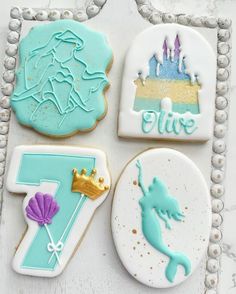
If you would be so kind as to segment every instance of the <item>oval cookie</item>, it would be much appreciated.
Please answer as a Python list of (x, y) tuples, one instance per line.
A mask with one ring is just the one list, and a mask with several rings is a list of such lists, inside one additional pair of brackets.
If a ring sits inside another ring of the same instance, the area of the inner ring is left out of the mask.
[(112, 61), (112, 51), (106, 39), (105, 35), (90, 29), (84, 25), (76, 21), (70, 20), (59, 20), (54, 22), (33, 27), (24, 39), (20, 42), (19, 53), (20, 64), (16, 74), (17, 76), (16, 85), (13, 93), (11, 97), (11, 105), (16, 114), (18, 121), (25, 126), (31, 127), (37, 131), (46, 135), (58, 137), (59, 136), (68, 136), (79, 131), (83, 132), (91, 130), (96, 126), (97, 122), (105, 116), (107, 108), (104, 92), (108, 85), (108, 81), (106, 73)]
[(117, 251), (122, 262), (129, 273), (139, 281), (151, 287), (162, 288), (172, 287), (186, 280), (197, 267), (206, 251), (211, 225), (211, 209), (210, 198), (206, 182), (200, 171), (192, 161), (180, 152), (164, 148), (162, 149), (151, 149), (137, 156), (125, 168), (117, 184), (114, 197), (112, 211), (112, 232)]

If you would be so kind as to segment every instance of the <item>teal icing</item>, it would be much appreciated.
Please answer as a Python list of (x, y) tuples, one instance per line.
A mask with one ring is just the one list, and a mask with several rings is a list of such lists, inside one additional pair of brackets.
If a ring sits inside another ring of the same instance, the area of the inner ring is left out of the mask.
[(17, 80), (15, 89), (11, 97), (11, 105), (16, 114), (18, 121), (23, 124), (31, 127), (43, 134), (58, 136), (62, 136), (69, 135), (77, 131), (84, 131), (93, 128), (98, 120), (106, 113), (106, 103), (104, 97), (104, 90), (108, 83), (106, 75), (106, 70), (112, 59), (112, 52), (103, 34), (91, 30), (82, 24), (72, 20), (59, 20), (48, 24), (40, 25), (33, 28), (28, 34), (20, 43), (19, 49), (20, 64), (16, 74)]
[(142, 229), (144, 236), (149, 243), (151, 245), (157, 250), (169, 258), (169, 262), (166, 268), (165, 273), (166, 277), (169, 282), (173, 283), (176, 275), (178, 266), (182, 266), (185, 272), (185, 276), (189, 275), (191, 271), (191, 263), (188, 257), (182, 253), (173, 251), (164, 243), (162, 236), (161, 227), (157, 216), (162, 220), (163, 220), (167, 229), (171, 229), (171, 225), (169, 221), (172, 217), (176, 221), (181, 221), (184, 216), (181, 212), (178, 201), (174, 197), (170, 195), (166, 186), (158, 177), (154, 177), (151, 185), (146, 190), (143, 180), (142, 167), (139, 159), (136, 164), (139, 171), (138, 179), (139, 185), (143, 193), (143, 197), (141, 198), (139, 202), (142, 212)]
[(160, 134), (169, 133), (173, 133), (178, 136), (181, 132), (187, 134), (185, 135), (190, 135), (197, 130), (196, 121), (192, 118), (176, 117), (173, 116), (174, 112), (166, 112), (165, 110), (161, 110), (161, 112), (157, 112), (153, 110), (142, 111), (142, 131), (147, 134), (153, 131), (154, 130)]
[[(84, 197), (81, 199), (80, 193), (74, 193), (71, 191), (72, 175), (72, 168), (86, 168), (90, 174), (95, 165), (95, 158), (89, 157), (75, 156), (63, 154), (55, 154), (25, 153), (22, 156), (17, 178), (17, 184), (22, 185), (31, 185), (38, 186), (43, 182), (52, 182), (57, 183), (57, 190), (54, 196), (60, 208), (59, 212), (54, 217), (52, 223), (48, 225), (55, 244), (58, 244), (60, 240), (65, 245), (74, 224), (79, 215), (80, 211), (88, 197)], [(48, 251), (47, 247), (50, 241), (45, 226), (39, 226), (37, 231), (22, 260), (21, 267), (30, 269), (54, 271), (58, 264), (55, 253), (52, 257), (52, 252)], [(58, 254), (59, 256), (64, 253), (62, 249)], [(80, 200), (79, 209), (75, 210)]]

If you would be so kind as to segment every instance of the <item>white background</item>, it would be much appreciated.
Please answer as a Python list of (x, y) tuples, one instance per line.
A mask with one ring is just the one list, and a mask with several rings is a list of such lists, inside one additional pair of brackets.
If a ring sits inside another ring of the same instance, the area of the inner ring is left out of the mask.
[[(111, 193), (105, 204), (98, 210), (86, 235), (78, 251), (62, 276), (52, 280), (32, 278), (18, 275), (13, 272), (10, 267), (10, 261), (15, 248), (25, 228), (21, 207), (22, 197), (14, 197), (5, 191), (4, 196), (4, 211), (2, 219), (4, 244), (4, 254), (0, 255), (1, 262), (0, 266), (1, 270), (0, 282), (2, 294), (34, 293), (79, 293), (83, 294), (98, 293), (146, 293), (203, 294), (203, 283), (204, 263), (197, 273), (180, 288), (171, 291), (165, 291), (150, 289), (139, 284), (131, 278), (122, 266), (116, 254), (110, 233), (110, 214), (112, 195)], [(198, 165), (208, 180), (210, 173), (210, 143), (196, 146), (189, 145), (139, 141), (135, 140), (130, 141), (116, 138), (116, 119), (119, 100), (120, 80), (125, 52), (128, 46), (135, 35), (150, 24), (143, 20), (136, 10), (134, 0), (108, 0), (103, 12), (87, 23), (93, 27), (107, 33), (114, 51), (114, 63), (109, 78), (113, 84), (108, 93), (109, 112), (107, 116), (93, 133), (81, 137), (75, 136), (69, 139), (55, 142), (59, 144), (76, 144), (94, 146), (102, 149), (108, 154), (114, 183), (125, 163), (134, 155), (150, 146), (170, 146), (182, 151), (192, 158)], [(235, 87), (236, 71), (236, 65), (233, 61), (232, 74), (232, 86), (229, 136), (228, 141), (228, 160), (226, 186), (224, 222), (224, 236), (225, 250), (222, 260), (222, 273), (220, 279), (220, 294), (232, 294), (236, 292), (236, 283), (233, 276), (236, 271), (236, 240), (234, 226), (236, 219), (236, 200), (233, 186), (235, 175), (234, 168), (236, 164), (236, 141), (235, 137), (236, 113), (236, 91)], [(236, 19), (235, 15), (236, 7), (236, 0), (153, 0), (154, 5), (165, 12), (203, 14), (210, 14), (230, 17), (233, 21), (233, 57), (236, 56)], [(18, 0), (11, 0), (5, 1), (1, 0), (0, 17), (0, 51), (1, 61), (4, 57), (10, 6), (48, 7), (48, 1)], [(9, 139), (9, 155), (15, 145), (27, 143), (52, 143), (52, 141), (16, 124), (12, 115), (11, 129)], [(52, 1), (50, 7), (65, 7), (70, 8), (75, 7), (75, 0)], [(77, 1), (80, 7), (84, 2)]]

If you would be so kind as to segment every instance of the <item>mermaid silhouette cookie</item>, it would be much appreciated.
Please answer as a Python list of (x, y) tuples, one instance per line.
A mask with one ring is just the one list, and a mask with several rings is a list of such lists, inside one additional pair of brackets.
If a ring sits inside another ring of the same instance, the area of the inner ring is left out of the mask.
[(173, 283), (177, 270), (177, 266), (182, 266), (185, 272), (185, 276), (189, 275), (191, 271), (191, 264), (189, 258), (182, 253), (173, 251), (165, 244), (162, 236), (161, 227), (159, 222), (158, 217), (163, 220), (167, 229), (172, 229), (169, 221), (172, 217), (176, 221), (181, 221), (184, 216), (181, 212), (178, 202), (175, 198), (169, 194), (166, 186), (158, 177), (154, 177), (151, 185), (146, 190), (143, 180), (142, 167), (139, 159), (136, 164), (139, 170), (138, 181), (141, 189), (143, 193), (143, 197), (141, 198), (139, 202), (142, 212), (142, 230), (144, 235), (146, 239), (154, 248), (168, 257), (169, 257), (169, 262), (166, 268), (165, 273), (166, 277), (169, 282)]

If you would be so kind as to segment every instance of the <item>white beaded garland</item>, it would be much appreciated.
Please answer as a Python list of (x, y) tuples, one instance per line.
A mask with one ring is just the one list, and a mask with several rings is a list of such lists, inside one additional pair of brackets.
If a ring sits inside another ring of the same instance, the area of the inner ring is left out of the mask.
[(13, 44), (18, 43), (19, 39), (19, 33), (15, 31), (11, 31), (8, 33), (7, 40), (10, 44)]
[(4, 161), (5, 159), (5, 157), (6, 153), (4, 149), (1, 149), (0, 152), (0, 162)]
[(220, 153), (224, 152), (226, 148), (225, 141), (221, 139), (217, 139), (219, 140), (214, 141), (213, 145), (213, 149), (215, 153)]
[(93, 0), (94, 4), (100, 7), (102, 7), (106, 2), (106, 0), (94, 0), (94, 2)]
[(9, 109), (0, 109), (0, 121), (4, 122), (8, 122), (10, 118), (10, 113)]
[(225, 55), (218, 55), (217, 62), (219, 67), (227, 67), (229, 64), (229, 58)]
[(36, 12), (31, 8), (24, 8), (22, 12), (22, 15), (25, 20), (31, 20), (35, 18)]
[(21, 18), (21, 14), (22, 12), (20, 8), (18, 7), (13, 7), (10, 12), (10, 14), (11, 18), (16, 19), (20, 19)]
[(220, 230), (216, 228), (212, 228), (210, 235), (210, 240), (211, 242), (215, 242), (215, 243), (220, 241), (222, 238), (222, 234)]
[(226, 81), (229, 77), (229, 73), (227, 69), (223, 68), (219, 68), (217, 71), (217, 79), (221, 81)]
[(213, 213), (212, 216), (212, 226), (215, 227), (219, 227), (222, 223), (223, 220), (221, 215), (217, 213)]
[(16, 59), (13, 57), (6, 57), (4, 61), (4, 65), (6, 69), (11, 70), (15, 68), (16, 64)]
[(5, 51), (6, 55), (10, 56), (11, 57), (15, 56), (17, 52), (18, 48), (17, 44), (10, 44), (8, 43)]
[(228, 41), (230, 38), (230, 31), (226, 29), (220, 29), (218, 32), (218, 39), (223, 42)]
[(209, 259), (207, 262), (207, 270), (211, 273), (216, 273), (219, 269), (219, 261), (216, 259)]
[(219, 199), (213, 199), (212, 202), (212, 210), (214, 213), (218, 213), (221, 212), (224, 207), (223, 201)]
[(227, 93), (228, 91), (228, 86), (227, 82), (218, 82), (216, 88), (217, 94), (219, 95), (223, 95)]
[(211, 273), (213, 274), (208, 274), (206, 277), (206, 278), (205, 282), (207, 287), (209, 288), (213, 288), (217, 285), (218, 281), (218, 277), (216, 273)]
[(10, 96), (12, 94), (13, 90), (13, 84), (11, 83), (7, 83), (3, 85), (2, 88), (2, 93), (7, 96)]
[(7, 134), (9, 129), (8, 124), (7, 122), (0, 122), (0, 134), (3, 135)]
[(231, 25), (231, 23), (232, 23), (230, 19), (224, 18), (219, 18), (218, 20), (218, 24), (220, 28), (224, 29), (228, 29)]
[(204, 19), (204, 23), (207, 27), (212, 28), (213, 28), (217, 27), (217, 23), (218, 25), (217, 20), (215, 17), (207, 17)]
[(37, 19), (35, 20), (44, 21), (48, 19), (48, 12), (45, 10), (39, 10), (36, 14), (35, 18)]
[(98, 14), (98, 13), (100, 10), (100, 8), (98, 6), (94, 5), (93, 6), (92, 4), (88, 6), (86, 10), (88, 17), (91, 18)]
[(224, 186), (220, 184), (216, 183), (218, 184), (213, 184), (211, 187), (211, 195), (214, 197), (219, 198), (223, 196), (224, 194)]
[(223, 54), (224, 55), (228, 53), (230, 49), (230, 45), (228, 43), (224, 42), (219, 42), (217, 48), (218, 48), (218, 52), (219, 54)]
[(149, 21), (153, 24), (158, 24), (162, 22), (162, 15), (158, 12), (154, 12), (150, 17)]
[(74, 15), (74, 19), (80, 22), (86, 21), (88, 18), (88, 16), (85, 11), (81, 10), (78, 10)]
[(56, 21), (54, 20), (59, 20), (61, 16), (61, 15), (60, 11), (56, 10), (51, 10), (48, 16), (49, 20)]
[(175, 15), (173, 14), (166, 13), (162, 15), (163, 22), (166, 23), (173, 23), (177, 21), (175, 20), (177, 20)]
[(8, 26), (10, 30), (14, 31), (18, 30), (21, 26), (21, 21), (18, 19), (14, 19), (10, 20), (10, 21)]
[[(1, 148), (5, 147), (7, 142), (6, 143), (5, 136), (1, 136), (0, 134), (0, 148)], [(4, 174), (5, 168), (4, 162), (0, 162), (0, 176), (2, 176)]]
[(223, 138), (225, 136), (227, 129), (225, 125), (221, 124), (217, 124), (216, 126), (215, 124), (214, 133), (215, 137), (219, 138)]
[(8, 83), (12, 83), (14, 81), (15, 77), (15, 75), (14, 71), (10, 70), (8, 70), (3, 73), (3, 77), (4, 81)]
[(216, 107), (218, 110), (222, 110), (226, 108), (228, 104), (227, 99), (223, 96), (218, 96), (216, 99)]
[(212, 158), (212, 163), (214, 167), (218, 168), (222, 168), (224, 166), (225, 162), (225, 156), (219, 154), (215, 154)]
[(65, 10), (61, 12), (61, 18), (64, 19), (73, 19), (73, 13), (69, 10)]
[[(2, 148), (6, 147), (7, 143), (7, 137), (4, 135), (0, 135), (0, 148)], [(6, 163), (2, 162), (0, 164), (0, 170), (1, 168), (0, 174), (1, 176), (4, 172), (5, 164)]]
[(8, 96), (3, 96), (0, 100), (0, 107), (5, 108), (9, 108), (10, 106), (10, 100)]
[(223, 171), (217, 169), (213, 169), (215, 170), (212, 170), (211, 177), (212, 181), (217, 184), (221, 183), (222, 182), (224, 178), (224, 174)]
[(222, 251), (220, 245), (218, 244), (210, 244), (208, 250), (208, 254), (211, 256), (209, 257), (216, 258), (220, 256)]
[(217, 110), (215, 114), (215, 118), (216, 122), (220, 123), (224, 123), (227, 119), (228, 116), (226, 111), (222, 110)]
[(184, 25), (188, 25), (190, 23), (191, 17), (189, 15), (181, 14), (182, 15), (178, 15), (177, 18), (178, 23)]
[(191, 19), (190, 24), (191, 22), (191, 25), (199, 27), (202, 26), (203, 22), (202, 23), (203, 19), (204, 18), (197, 16), (193, 16)]

